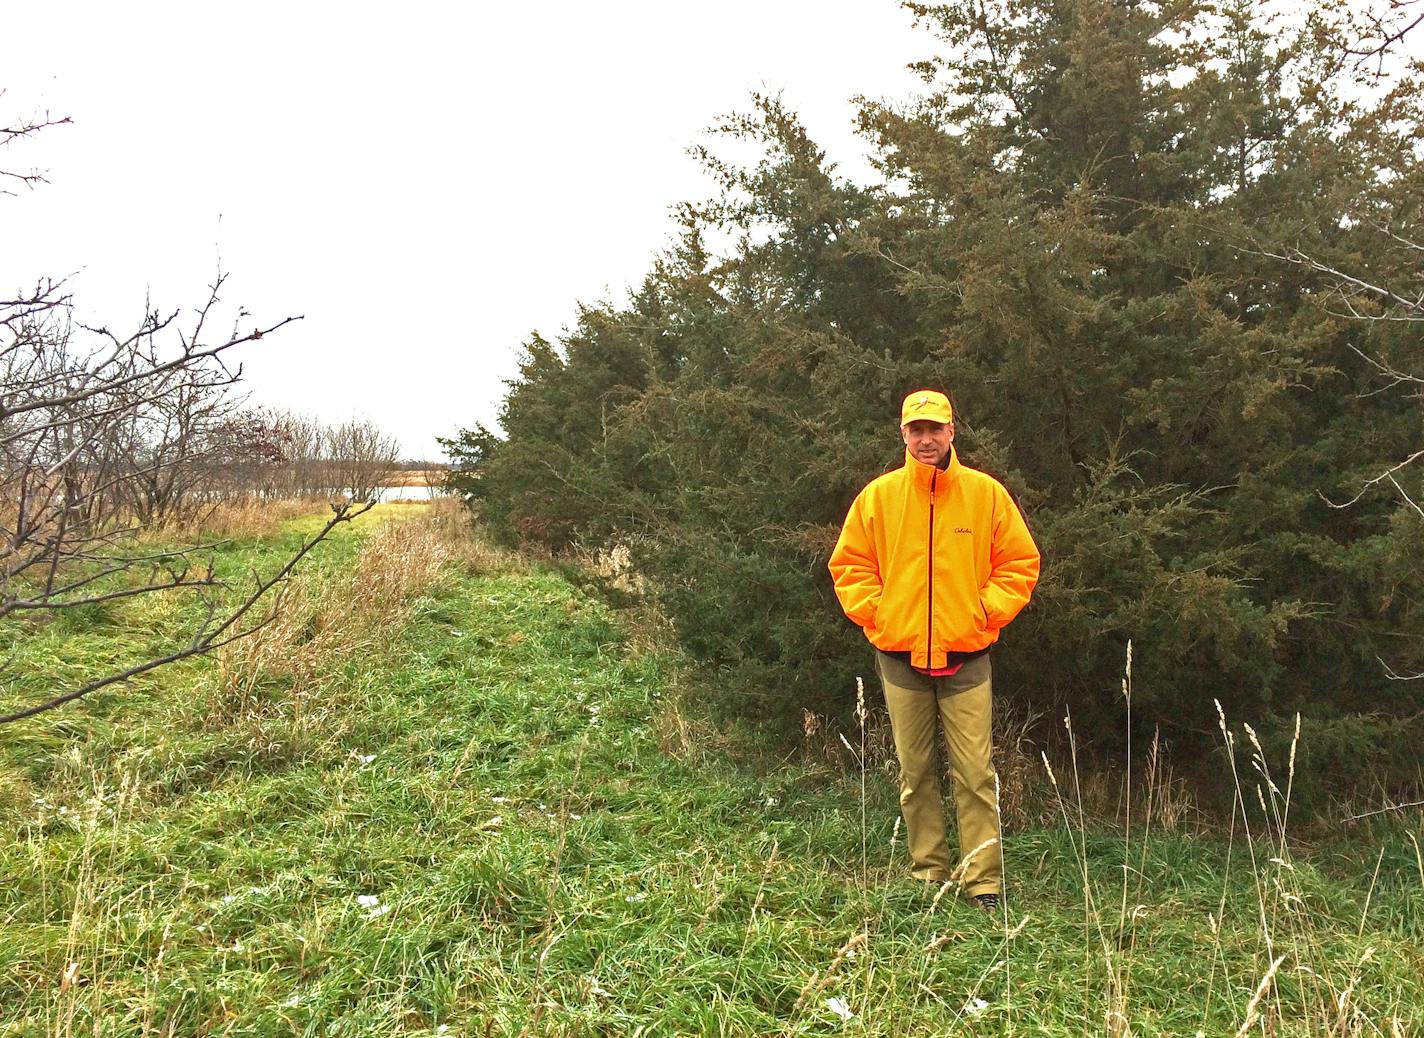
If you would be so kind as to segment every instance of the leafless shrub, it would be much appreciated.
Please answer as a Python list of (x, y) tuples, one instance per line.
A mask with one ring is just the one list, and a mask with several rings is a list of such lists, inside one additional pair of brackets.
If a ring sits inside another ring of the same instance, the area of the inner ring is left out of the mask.
[(393, 438), (383, 434), (375, 424), (369, 420), (353, 419), (328, 429), (326, 439), (326, 453), (338, 482), (338, 488), (356, 501), (374, 501), (399, 467), (399, 445)]
[(275, 465), (270, 467), (285, 473), (285, 478), (278, 482), (279, 493), (300, 497), (316, 496), (327, 493), (329, 481), (326, 477), (323, 450), (325, 439), (325, 429), (319, 421), (312, 417), (286, 412), (275, 412), (270, 417), (271, 439), (275, 446)]
[(454, 493), (447, 481), (449, 472), (449, 463), (435, 461), (426, 459), (419, 462), (418, 470), (422, 476), (427, 486), (431, 488), (432, 496), (445, 496)]
[[(219, 272), (204, 302), (187, 318), (147, 306), (135, 329), (126, 333), (75, 324), (64, 283), (41, 279), (30, 289), (0, 300), (0, 624), (33, 625), (63, 610), (156, 594), (197, 596), (204, 613), (185, 641), (164, 653), (31, 702), (0, 704), (0, 725), (29, 717), (178, 660), (205, 653), (245, 637), (271, 620), (260, 607), (318, 541), (364, 509), (340, 503), (328, 524), (269, 577), (254, 576), (251, 592), (233, 602), (203, 559), (204, 544), (155, 549), (139, 544), (134, 533), (203, 497), (203, 483), (233, 439), (225, 435), (236, 413), (228, 393), (242, 372), (226, 363), (230, 352), (300, 319), (292, 316), (267, 326), (248, 324), (249, 314), (239, 308), (226, 332), (214, 332), (225, 275)], [(66, 120), (44, 118), (0, 129), (0, 148)], [(43, 179), (38, 173), (0, 174), (29, 187)]]

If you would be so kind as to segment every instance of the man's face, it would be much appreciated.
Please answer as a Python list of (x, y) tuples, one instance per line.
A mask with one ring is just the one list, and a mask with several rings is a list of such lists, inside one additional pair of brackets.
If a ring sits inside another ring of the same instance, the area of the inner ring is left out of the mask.
[(908, 449), (915, 458), (923, 463), (936, 466), (940, 464), (948, 454), (954, 438), (954, 422), (948, 424), (924, 420), (915, 420), (901, 427), (902, 438)]

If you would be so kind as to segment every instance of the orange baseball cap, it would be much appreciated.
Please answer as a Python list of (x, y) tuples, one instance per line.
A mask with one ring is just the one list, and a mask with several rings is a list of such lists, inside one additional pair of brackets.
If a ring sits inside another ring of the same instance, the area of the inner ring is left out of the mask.
[(949, 424), (953, 419), (952, 407), (947, 397), (942, 393), (930, 390), (918, 390), (908, 395), (903, 402), (900, 423), (902, 427), (914, 421), (923, 420)]

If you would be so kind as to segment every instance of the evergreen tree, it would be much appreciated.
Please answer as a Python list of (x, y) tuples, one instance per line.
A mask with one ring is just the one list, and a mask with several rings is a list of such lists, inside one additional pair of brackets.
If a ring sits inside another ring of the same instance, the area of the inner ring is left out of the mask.
[[(722, 188), (718, 199), (682, 211), (680, 239), (624, 307), (589, 308), (559, 346), (533, 339), (502, 413), (503, 441), (477, 430), (456, 441), (479, 465), (472, 486), (498, 529), (551, 547), (629, 541), (689, 650), (732, 676), (723, 683), (739, 710), (795, 710), (841, 696), (868, 667), (867, 650), (836, 609), (824, 565), (847, 505), (860, 486), (901, 459), (894, 427), (900, 397), (919, 386), (946, 388), (956, 403), (962, 453), (1016, 493), (1045, 554), (1037, 600), (1008, 633), (995, 681), (1001, 692), (1055, 711), (1065, 705), (1108, 746), (1121, 728), (1117, 686), (1126, 640), (1137, 644), (1136, 718), (1191, 746), (1215, 737), (1215, 701), (1270, 732), (1288, 732), (1297, 709), (1309, 716), (1319, 777), (1342, 782), (1367, 762), (1407, 772), (1417, 728), (1414, 686), (1392, 681), (1378, 660), (1418, 661), (1424, 630), (1418, 610), (1424, 517), (1400, 497), (1376, 492), (1332, 508), (1421, 445), (1419, 394), (1379, 392), (1381, 371), (1420, 371), (1418, 325), (1382, 320), (1390, 300), (1349, 289), (1351, 269), (1396, 284), (1419, 266), (1410, 233), (1420, 199), (1418, 79), (1379, 92), (1321, 26), (1338, 25), (1338, 4), (1294, 28), (1264, 23), (1251, 3), (977, 0), (911, 8), (942, 45), (921, 67), (927, 93), (903, 107), (863, 102), (859, 114), (884, 182), (868, 189), (843, 181), (779, 99), (761, 96), (723, 132), (759, 143), (762, 159), (745, 169), (703, 155)], [(720, 259), (703, 245), (709, 228), (736, 233), (739, 246)]]

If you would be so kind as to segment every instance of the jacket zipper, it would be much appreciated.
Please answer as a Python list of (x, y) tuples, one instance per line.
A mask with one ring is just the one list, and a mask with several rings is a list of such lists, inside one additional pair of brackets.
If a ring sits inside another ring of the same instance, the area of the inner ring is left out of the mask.
[(932, 659), (933, 645), (933, 610), (934, 564), (933, 554), (934, 546), (934, 528), (935, 492), (938, 470), (936, 469), (931, 476), (929, 510), (929, 527), (927, 552), (928, 564), (927, 620), (926, 669), (933, 669)]

